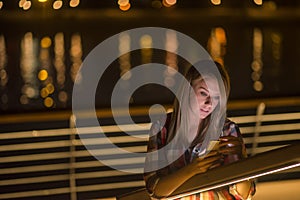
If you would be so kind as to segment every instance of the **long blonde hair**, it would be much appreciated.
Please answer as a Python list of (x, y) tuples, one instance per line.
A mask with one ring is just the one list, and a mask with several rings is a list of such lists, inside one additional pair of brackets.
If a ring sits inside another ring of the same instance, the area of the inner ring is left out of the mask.
[[(219, 131), (220, 127), (223, 127), (223, 124), (219, 124), (218, 122), (224, 122), (226, 115), (226, 107), (227, 101), (230, 91), (230, 82), (228, 74), (224, 66), (217, 62), (210, 60), (204, 60), (198, 62), (189, 68), (185, 76), (186, 80), (192, 85), (192, 81), (201, 78), (208, 75), (216, 78), (219, 85), (219, 89), (225, 91), (225, 95), (223, 91), (223, 96), (226, 96), (221, 100), (224, 102), (219, 102), (217, 106), (211, 114), (207, 117), (201, 121), (197, 128), (197, 132), (194, 134), (195, 136), (192, 142), (188, 148), (192, 147), (199, 143), (203, 143), (205, 147), (210, 140), (218, 138), (220, 135), (220, 133), (216, 133), (214, 132)], [(178, 129), (181, 125), (182, 112), (180, 108), (180, 103), (181, 99), (175, 98), (174, 103), (173, 111), (168, 129), (168, 134), (167, 143), (170, 143), (175, 136)], [(187, 91), (183, 91), (187, 88), (181, 88), (181, 96), (189, 96)], [(206, 137), (206, 134), (211, 124), (212, 119), (213, 121), (213, 125), (211, 128), (211, 132), (210, 136)]]

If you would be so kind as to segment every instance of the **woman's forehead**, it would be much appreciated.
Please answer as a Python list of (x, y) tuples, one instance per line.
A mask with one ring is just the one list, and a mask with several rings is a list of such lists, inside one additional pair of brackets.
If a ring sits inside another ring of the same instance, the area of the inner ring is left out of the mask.
[(192, 83), (193, 87), (198, 88), (203, 88), (209, 91), (212, 96), (218, 95), (220, 94), (219, 89), (218, 82), (215, 78), (211, 77), (200, 77), (202, 78), (194, 79)]

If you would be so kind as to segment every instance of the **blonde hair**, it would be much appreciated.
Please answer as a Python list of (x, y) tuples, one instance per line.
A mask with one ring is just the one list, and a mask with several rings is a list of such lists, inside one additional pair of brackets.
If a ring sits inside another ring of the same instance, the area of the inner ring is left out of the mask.
[[(197, 62), (194, 66), (190, 67), (186, 73), (185, 77), (192, 87), (192, 81), (201, 78), (206, 75), (211, 76), (217, 78), (219, 86), (224, 85), (225, 92), (226, 96), (225, 103), (221, 104), (217, 105), (222, 107), (217, 109), (219, 112), (215, 117), (218, 119), (225, 119), (226, 113), (226, 104), (230, 91), (230, 83), (229, 76), (224, 66), (217, 62), (210, 60), (205, 60)], [(168, 135), (167, 142), (169, 143), (174, 138), (178, 128), (180, 126), (181, 116), (180, 101), (176, 98), (174, 101), (174, 109), (171, 117), (170, 124), (168, 128)], [(207, 118), (203, 119), (199, 125), (197, 134), (190, 146), (192, 147), (199, 143), (204, 141), (205, 134), (207, 131), (210, 124), (212, 113)], [(222, 81), (218, 80), (218, 72), (222, 80)], [(219, 127), (222, 125), (218, 124), (215, 126)], [(213, 70), (216, 66), (217, 70)], [(201, 70), (198, 70), (200, 66)], [(185, 91), (181, 91), (182, 93)], [(221, 88), (223, 87), (218, 87)]]

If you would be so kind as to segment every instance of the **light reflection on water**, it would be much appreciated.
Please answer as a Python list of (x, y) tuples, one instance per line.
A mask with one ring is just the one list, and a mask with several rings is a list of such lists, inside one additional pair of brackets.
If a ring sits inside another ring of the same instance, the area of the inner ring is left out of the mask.
[[(0, 89), (1, 101), (1, 110), (6, 111), (30, 108), (42, 109), (70, 108), (73, 83), (84, 58), (91, 49), (82, 49), (86, 42), (90, 42), (86, 36), (79, 33), (67, 34), (63, 32), (58, 32), (52, 35), (46, 35), (40, 36), (35, 33), (30, 32), (26, 32), (20, 41), (19, 67), (20, 71), (10, 71), (7, 52), (7, 45), (5, 35), (0, 35), (0, 69), (1, 85)], [(211, 28), (205, 46), (212, 58), (223, 64), (229, 69), (229, 73), (234, 72), (238, 67), (242, 67), (249, 71), (242, 74), (240, 78), (249, 80), (249, 85), (252, 85), (252, 91), (248, 92), (252, 94), (258, 93), (263, 94), (268, 91), (266, 77), (274, 78), (279, 77), (282, 69), (283, 49), (284, 36), (281, 31), (270, 29), (264, 29), (257, 27), (252, 28), (252, 38), (248, 38), (253, 41), (249, 46), (241, 45), (241, 52), (245, 46), (249, 53), (248, 57), (252, 59), (248, 65), (242, 66), (228, 66), (228, 60), (231, 64), (235, 62), (229, 60), (228, 55), (232, 51), (231, 46), (234, 38), (230, 38), (231, 32), (226, 28), (219, 26)], [(119, 77), (128, 72), (131, 68), (144, 63), (157, 62), (157, 54), (154, 50), (148, 48), (152, 46), (153, 39), (146, 35), (140, 38), (140, 44), (143, 49), (135, 54), (130, 53), (124, 54), (129, 47), (132, 40), (129, 35), (122, 34), (119, 39), (119, 50), (120, 56), (117, 61), (112, 67), (116, 67)], [(159, 57), (160, 62), (165, 64), (179, 71), (181, 58), (166, 51), (164, 56)], [(171, 31), (166, 33), (165, 47), (174, 51), (179, 45), (177, 39), (176, 32)], [(9, 75), (14, 74), (21, 77), (22, 81), (22, 86), (20, 87), (10, 82)], [(173, 85), (172, 74), (165, 72), (165, 84), (169, 87)], [(9, 100), (12, 98), (18, 98), (19, 105), (11, 105)], [(130, 80), (130, 73), (122, 78)], [(274, 83), (274, 86), (278, 92), (279, 85)], [(235, 90), (237, 88), (234, 84), (231, 89)], [(232, 77), (235, 82), (236, 77)], [(245, 53), (237, 56), (245, 55)], [(268, 68), (267, 72), (264, 70)], [(111, 82), (106, 85), (114, 83)]]

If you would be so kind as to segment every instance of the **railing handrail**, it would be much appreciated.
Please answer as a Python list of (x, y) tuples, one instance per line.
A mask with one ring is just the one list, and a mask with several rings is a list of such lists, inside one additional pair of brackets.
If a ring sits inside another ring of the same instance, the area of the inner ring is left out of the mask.
[[(25, 113), (15, 114), (4, 114), (0, 115), (0, 124), (8, 124), (19, 123), (34, 122), (55, 121), (64, 120), (68, 120), (72, 114), (72, 110), (58, 111), (53, 110), (53, 111), (29, 113), (23, 114)], [(293, 106), (300, 106), (300, 97), (296, 96), (297, 97), (276, 98), (272, 98), (244, 100), (228, 100), (228, 110), (251, 109), (256, 109), (258, 105), (263, 101), (267, 107), (272, 108), (270, 107)], [(148, 106), (137, 106), (129, 109), (132, 116), (137, 116), (142, 115), (148, 112)], [(111, 109), (107, 108), (101, 109), (96, 109), (97, 116), (100, 117), (107, 118), (112, 117)], [(163, 106), (167, 109), (173, 107), (169, 103)], [(124, 109), (120, 109), (120, 114), (124, 113)], [(90, 116), (87, 111), (86, 116), (88, 117)]]

